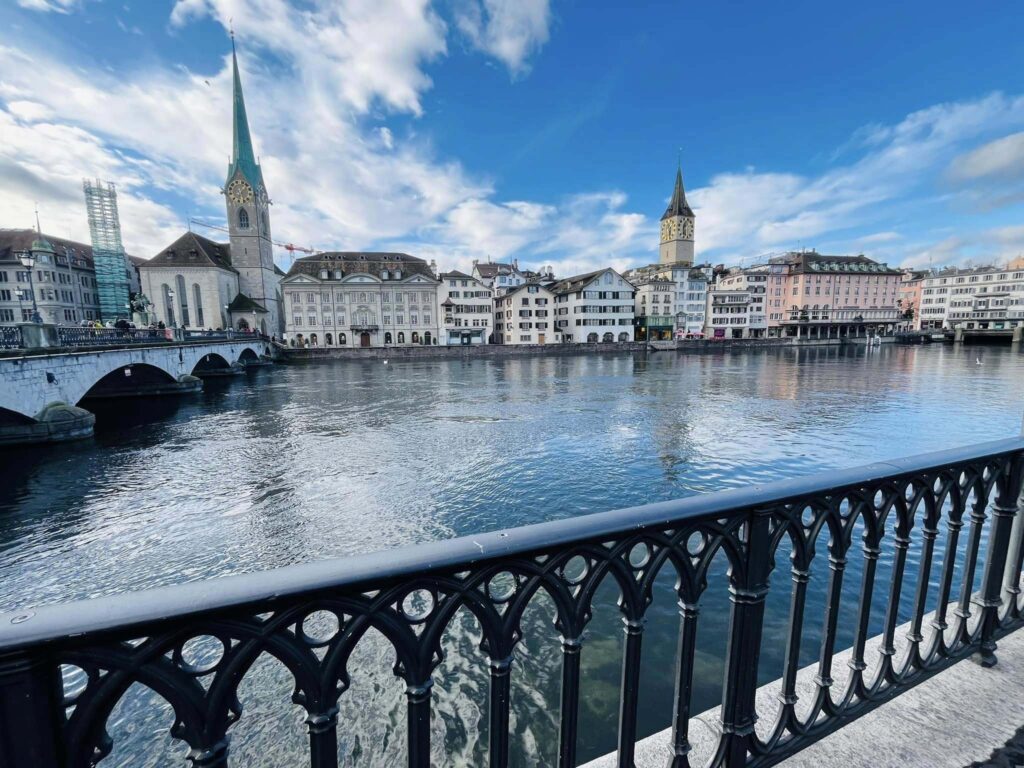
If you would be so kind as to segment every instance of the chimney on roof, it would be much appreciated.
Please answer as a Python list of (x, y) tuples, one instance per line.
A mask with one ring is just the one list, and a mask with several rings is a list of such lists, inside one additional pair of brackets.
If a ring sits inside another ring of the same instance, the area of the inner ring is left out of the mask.
[(518, 260), (514, 258), (512, 264), (514, 269), (518, 270), (519, 269), (518, 264)]

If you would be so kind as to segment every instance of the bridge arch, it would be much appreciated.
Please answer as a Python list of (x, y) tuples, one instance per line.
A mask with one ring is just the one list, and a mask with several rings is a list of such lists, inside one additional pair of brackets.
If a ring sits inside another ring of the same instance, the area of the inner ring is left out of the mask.
[(131, 363), (118, 367), (96, 380), (82, 395), (75, 404), (90, 398), (115, 397), (138, 393), (140, 388), (144, 388), (151, 393), (164, 387), (177, 385), (178, 380), (176, 376), (164, 368), (150, 363)]
[(230, 367), (231, 362), (222, 355), (217, 352), (206, 352), (197, 359), (190, 373), (194, 375), (207, 371), (216, 370), (222, 370)]

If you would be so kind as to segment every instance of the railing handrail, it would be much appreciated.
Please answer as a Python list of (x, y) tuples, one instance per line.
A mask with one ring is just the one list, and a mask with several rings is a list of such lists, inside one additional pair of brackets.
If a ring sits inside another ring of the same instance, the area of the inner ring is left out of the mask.
[(859, 485), (900, 478), (969, 461), (977, 461), (1024, 451), (1024, 434), (1012, 437), (848, 468), (826, 470), (810, 475), (628, 508), (607, 511), (502, 530), (235, 575), (96, 598), (23, 609), (0, 614), (0, 653), (58, 641), (61, 645), (95, 642), (95, 636), (110, 631), (125, 634), (161, 624), (293, 597), (386, 582), (412, 576), (422, 577), (506, 557), (551, 550), (666, 525), (729, 516), (826, 492), (841, 495)]

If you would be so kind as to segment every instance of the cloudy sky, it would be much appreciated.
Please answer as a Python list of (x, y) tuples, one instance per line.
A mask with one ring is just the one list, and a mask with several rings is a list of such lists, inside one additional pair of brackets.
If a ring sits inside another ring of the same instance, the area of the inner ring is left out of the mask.
[(465, 269), (473, 258), (513, 259), (566, 274), (599, 265), (632, 266), (656, 259), (657, 222), (668, 200), (680, 148), (690, 202), (697, 212), (697, 254), (708, 261), (734, 263), (801, 246), (918, 266), (1003, 260), (1024, 253), (1024, 52), (1024, 4), (908, 0), (844, 5), (798, 0), (783, 3), (575, 0), (1, 0), (0, 5), (0, 227), (29, 226), (38, 203), (45, 231), (88, 240), (80, 180), (95, 176), (117, 182), (125, 243), (131, 253), (151, 257), (180, 233), (189, 217), (223, 223), (222, 186), (230, 147), (230, 25), (236, 34), (251, 125), (271, 196), (275, 240), (324, 249), (398, 249)]

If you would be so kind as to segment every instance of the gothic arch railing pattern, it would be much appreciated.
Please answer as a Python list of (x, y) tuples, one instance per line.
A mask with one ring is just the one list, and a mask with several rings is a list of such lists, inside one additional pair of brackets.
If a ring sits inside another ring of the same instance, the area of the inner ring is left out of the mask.
[[(617, 586), (624, 631), (618, 738), (618, 765), (633, 767), (644, 621), (659, 573), (675, 575), (680, 619), (676, 660), (671, 766), (691, 766), (689, 728), (699, 607), (716, 559), (725, 558), (731, 606), (719, 734), (713, 765), (772, 765), (961, 658), (974, 654), (993, 664), (996, 639), (1022, 624), (1020, 582), (1024, 525), (1016, 523), (1024, 467), (1024, 441), (1015, 439), (820, 476), (435, 544), (399, 551), (221, 580), (216, 587), (192, 585), (0, 617), (0, 751), (0, 763), (13, 766), (102, 766), (113, 745), (106, 729), (111, 713), (133, 683), (149, 687), (174, 709), (173, 737), (185, 743), (191, 766), (228, 766), (232, 726), (244, 715), (238, 686), (265, 653), (283, 664), (294, 682), (292, 701), (304, 710), (313, 768), (337, 767), (339, 705), (351, 684), (350, 656), (372, 628), (394, 649), (394, 674), (405, 683), (408, 765), (430, 766), (432, 676), (443, 659), (442, 634), (462, 608), (478, 621), (489, 681), (489, 765), (508, 765), (510, 687), (525, 609), (541, 592), (550, 599), (561, 644), (562, 664), (557, 765), (575, 767), (581, 654), (596, 592), (605, 583)], [(757, 667), (766, 596), (771, 589), (791, 591), (788, 636), (777, 713), (769, 728), (754, 726), (772, 714), (756, 711)], [(828, 558), (829, 579), (813, 699), (798, 713), (797, 675), (805, 623), (818, 620), (806, 612), (808, 573), (816, 558)], [(863, 559), (849, 678), (843, 692), (832, 691), (838, 609), (847, 559), (857, 552)], [(865, 655), (878, 559), (884, 551), (893, 562), (880, 642), (880, 660), (869, 675)], [(913, 535), (921, 542), (909, 619), (899, 613)], [(791, 554), (789, 574), (776, 558), (784, 540)], [(901, 650), (895, 640), (899, 624), (906, 625)]]

